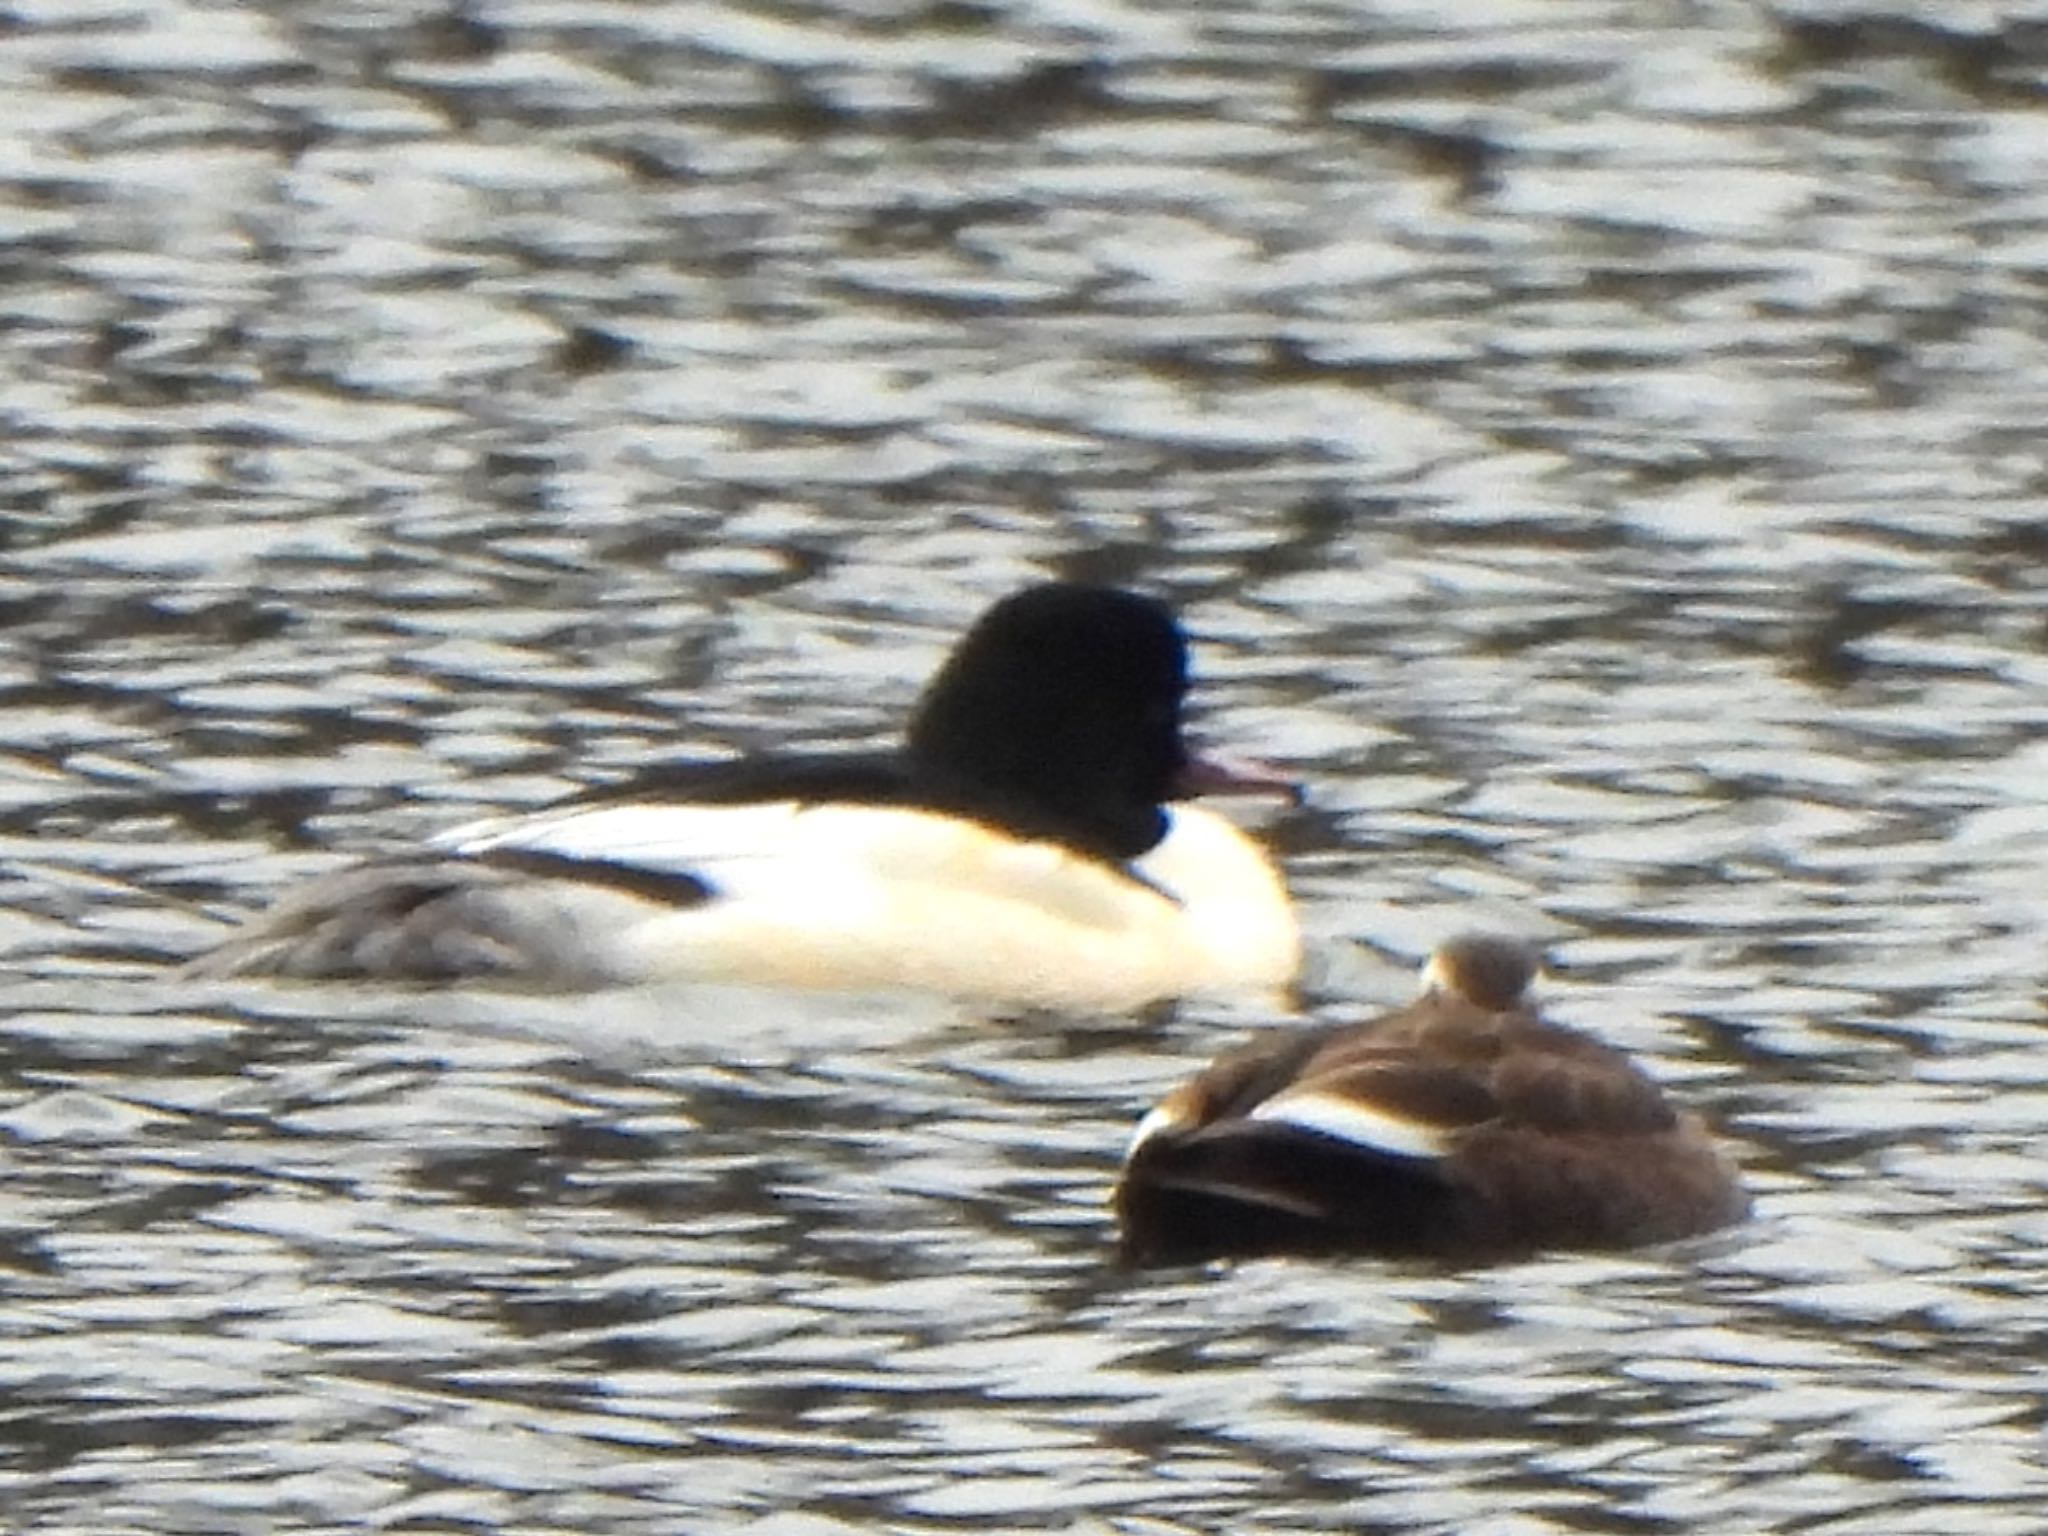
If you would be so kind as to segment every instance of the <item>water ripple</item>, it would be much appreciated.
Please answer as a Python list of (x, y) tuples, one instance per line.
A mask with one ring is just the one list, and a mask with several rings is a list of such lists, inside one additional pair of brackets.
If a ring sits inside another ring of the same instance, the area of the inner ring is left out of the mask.
[[(2039, 1525), (2042, 1023), (2038, 281), (2043, 244), (2031, 24), (1993, 8), (1952, 25), (1840, 3), (1700, 16), (1614, 4), (963, 7), (624, 6), (599, 0), (223, 8), (18, 5), (1, 43), (9, 461), (0, 500), (0, 946), (13, 963), (0, 1016), (0, 1487), (22, 1532), (389, 1530), (1259, 1530), (2019, 1532)], [(1748, 1226), (1663, 1252), (1483, 1270), (1277, 1261), (1133, 1276), (1111, 1266), (1107, 1191), (1141, 1107), (1231, 1039), (1289, 1021), (1192, 1006), (1148, 1020), (1030, 1019), (727, 995), (575, 1003), (411, 994), (198, 992), (160, 979), (229, 915), (340, 859), (670, 757), (885, 737), (953, 632), (991, 596), (1048, 573), (1147, 585), (1181, 604), (1197, 636), (1202, 737), (1293, 764), (1314, 793), (1258, 827), (1284, 855), (1316, 946), (1305, 1009), (1339, 1019), (1395, 999), (1430, 942), (1476, 920), (1542, 939), (1556, 1014), (1618, 1042), (1722, 1125), (1758, 1200)]]

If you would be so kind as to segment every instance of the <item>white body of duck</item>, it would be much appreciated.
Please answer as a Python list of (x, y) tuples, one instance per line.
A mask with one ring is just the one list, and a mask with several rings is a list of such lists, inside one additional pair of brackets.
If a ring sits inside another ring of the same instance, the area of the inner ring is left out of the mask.
[(977, 623), (923, 696), (901, 750), (684, 766), (543, 811), (476, 822), (436, 836), (424, 853), (362, 865), (288, 896), (247, 931), (187, 968), (190, 973), (586, 987), (681, 980), (851, 991), (909, 989), (1024, 1006), (1120, 1011), (1181, 994), (1277, 991), (1295, 976), (1301, 942), (1280, 875), (1254, 841), (1219, 815), (1168, 797), (1195, 787), (1273, 789), (1277, 780), (1221, 770), (1188, 757), (1178, 735), (1186, 651), (1177, 627), (1159, 604), (1126, 593), (1051, 583), (1007, 598)]

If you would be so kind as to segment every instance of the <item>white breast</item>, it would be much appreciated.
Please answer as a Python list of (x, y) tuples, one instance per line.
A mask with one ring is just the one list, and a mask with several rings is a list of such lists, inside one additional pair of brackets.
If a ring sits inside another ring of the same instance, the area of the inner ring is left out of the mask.
[(1021, 841), (956, 817), (905, 808), (781, 803), (743, 806), (616, 804), (472, 824), (435, 839), (451, 853), (526, 850), (693, 878), (711, 887), (713, 899), (680, 907), (611, 889), (551, 881), (549, 899), (573, 906), (598, 968), (622, 981), (678, 979), (848, 990), (907, 988), (1060, 1009), (1120, 1011), (1162, 997), (1204, 992), (1271, 991), (1291, 980), (1298, 962), (1299, 938), (1279, 876), (1249, 838), (1221, 818), (1195, 807), (1172, 807), (1170, 835), (1133, 866), (1139, 877), (1048, 843)]

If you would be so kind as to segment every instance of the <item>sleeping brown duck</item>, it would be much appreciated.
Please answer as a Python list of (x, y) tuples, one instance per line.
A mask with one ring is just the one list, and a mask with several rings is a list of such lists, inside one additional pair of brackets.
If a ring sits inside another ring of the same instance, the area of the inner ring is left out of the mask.
[(1417, 1001), (1378, 1019), (1296, 1033), (1231, 1052), (1165, 1098), (1139, 1125), (1115, 1198), (1125, 1258), (1141, 1265), (1278, 1252), (1349, 1252), (1497, 1261), (1549, 1248), (1613, 1249), (1677, 1239), (1733, 1222), (1748, 1208), (1733, 1171), (1697, 1117), (1679, 1110), (1625, 1055), (1581, 1033), (1541, 1020), (1525, 997), (1537, 963), (1525, 946), (1497, 937), (1467, 936), (1444, 945), (1431, 957)]

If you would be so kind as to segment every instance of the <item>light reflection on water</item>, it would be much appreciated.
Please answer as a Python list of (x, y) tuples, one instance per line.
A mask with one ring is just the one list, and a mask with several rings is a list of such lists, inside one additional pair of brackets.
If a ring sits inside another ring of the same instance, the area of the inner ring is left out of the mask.
[[(476, 9), (22, 8), (0, 44), (8, 456), (0, 492), (0, 940), (15, 963), (0, 1024), (0, 1494), (18, 1531), (925, 1529), (2031, 1532), (2040, 1495), (2042, 860), (2038, 246), (2030, 23), (1991, 14), (1973, 31), (1836, 5), (1662, 18), (1625, 6), (937, 9), (911, 14), (508, 2)], [(1414, 956), (1475, 917), (1549, 940), (1558, 1014), (1622, 1044), (1727, 1126), (1759, 1201), (1749, 1226), (1666, 1252), (1459, 1272), (1360, 1262), (1118, 1274), (1104, 1203), (1129, 1126), (1149, 1098), (1261, 1018), (1190, 1006), (1155, 1020), (1027, 1019), (720, 998), (583, 1001), (177, 990), (157, 973), (271, 891), (353, 853), (670, 756), (884, 735), (954, 630), (992, 595), (1048, 573), (1143, 583), (1180, 601), (1198, 633), (1204, 735), (1301, 767), (1314, 800), (1270, 823), (1319, 944), (1307, 1007), (1329, 1017), (1402, 995)]]

